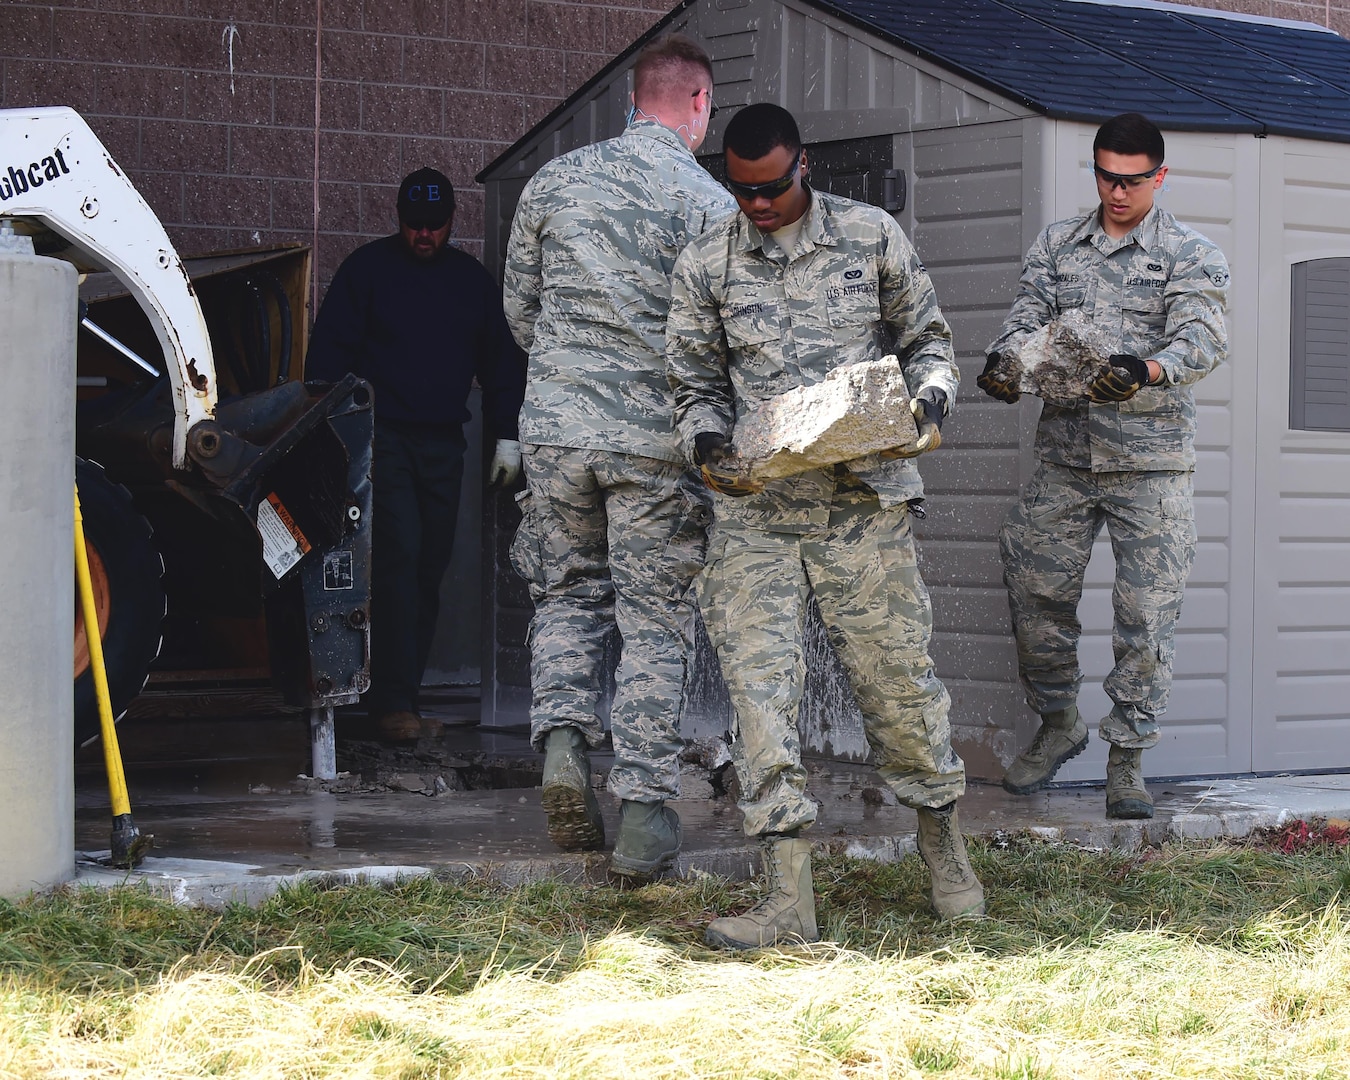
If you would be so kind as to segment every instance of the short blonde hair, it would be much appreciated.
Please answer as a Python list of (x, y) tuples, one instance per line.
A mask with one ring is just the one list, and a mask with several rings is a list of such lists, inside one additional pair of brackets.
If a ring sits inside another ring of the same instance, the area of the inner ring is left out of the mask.
[(698, 42), (683, 33), (671, 33), (655, 40), (641, 50), (634, 66), (634, 99), (640, 106), (645, 102), (654, 106), (663, 102), (674, 103), (706, 86), (711, 87), (713, 80), (712, 64), (708, 54)]

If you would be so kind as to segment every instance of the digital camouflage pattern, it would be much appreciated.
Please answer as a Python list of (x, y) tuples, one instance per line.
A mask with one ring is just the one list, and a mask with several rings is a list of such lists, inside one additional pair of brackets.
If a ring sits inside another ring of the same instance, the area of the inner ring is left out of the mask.
[(704, 563), (711, 512), (707, 488), (680, 463), (607, 452), (525, 444), (522, 457), (529, 489), (520, 497), (523, 519), (510, 551), (513, 565), (528, 584), (536, 609), (530, 629), (533, 745), (541, 751), (548, 730), (574, 724), (594, 747), (603, 741), (601, 686), (606, 638), (616, 623), (623, 639), (610, 720), (616, 754), (607, 789), (618, 798), (646, 802), (678, 797), (681, 708), (696, 615), (691, 585)]
[(672, 425), (673, 399), (664, 375), (663, 351), (670, 273), (682, 247), (713, 220), (734, 210), (732, 197), (700, 166), (677, 133), (645, 119), (631, 124), (620, 137), (573, 151), (546, 164), (525, 187), (511, 228), (504, 284), (506, 314), (513, 333), (529, 354), (526, 395), (519, 421), (530, 497), (513, 551), (537, 605), (531, 631), (532, 733), (537, 748), (550, 728), (574, 723), (594, 746), (602, 739), (601, 695), (604, 640), (618, 624), (623, 649), (611, 717), (617, 759), (608, 786), (619, 798), (650, 801), (677, 795), (680, 705), (692, 636), (690, 584), (702, 565), (709, 515), (704, 488), (684, 475), (683, 458)]
[[(913, 460), (880, 461), (876, 457), (767, 483), (762, 493), (740, 499), (715, 495), (716, 524), (700, 589), (700, 604), (735, 711), (735, 754), (747, 834), (786, 832), (814, 821), (816, 805), (806, 796), (796, 719), (804, 687), (803, 626), (808, 597), (814, 592), (832, 643), (848, 674), (883, 778), (907, 806), (944, 806), (964, 791), (964, 765), (950, 747), (950, 699), (927, 656), (932, 622), (929, 596), (919, 573), (906, 503), (923, 492)], [(954, 402), (958, 377), (949, 329), (914, 247), (889, 215), (875, 208), (814, 190), (794, 248), (785, 254), (740, 213), (693, 241), (677, 261), (667, 336), (667, 367), (676, 396), (676, 418), (687, 449), (703, 430), (734, 435), (734, 418), (768, 398), (819, 381), (833, 368), (896, 352), (912, 393), (927, 385), (941, 387)]]
[(828, 504), (828, 525), (804, 533), (760, 529), (729, 516), (719, 516), (710, 544), (709, 562), (699, 583), (700, 607), (735, 708), (733, 755), (739, 777), (745, 830), (750, 836), (787, 832), (815, 821), (816, 805), (807, 795), (797, 722), (804, 683), (803, 616), (808, 596), (813, 590), (832, 644), (849, 675), (880, 775), (904, 805), (939, 807), (964, 793), (964, 764), (951, 748), (950, 699), (927, 654), (932, 622), (929, 595), (919, 573), (907, 506), (881, 508), (875, 494), (845, 473)]
[(1099, 224), (1097, 211), (1051, 225), (1040, 233), (1026, 255), (1015, 301), (989, 351), (1002, 351), (1069, 309), (1079, 308), (1097, 325), (1118, 338), (1117, 351), (1156, 361), (1164, 372), (1162, 385), (1142, 387), (1133, 397), (1120, 403), (1091, 404), (1086, 401), (1070, 409), (1044, 403), (1036, 436), (1036, 454), (1040, 460), (1103, 472), (1126, 470), (1191, 470), (1195, 463), (1196, 410), (1191, 386), (1222, 362), (1227, 353), (1226, 313), (1229, 272), (1224, 254), (1212, 242), (1157, 206), (1123, 239), (1110, 238)]
[(683, 459), (671, 423), (673, 403), (662, 360), (671, 271), (683, 246), (712, 222), (736, 210), (732, 198), (697, 161), (678, 135), (658, 123), (639, 119), (616, 138), (578, 149), (546, 163), (524, 188), (511, 229), (504, 278), (504, 310), (515, 338), (529, 354), (527, 391), (520, 415), (521, 440), (535, 444), (596, 449), (678, 461)]
[(1213, 243), (1156, 206), (1125, 238), (1113, 239), (1102, 229), (1096, 212), (1051, 225), (1041, 233), (1026, 256), (1017, 296), (991, 351), (1002, 349), (1066, 310), (1078, 308), (1118, 338), (1118, 351), (1158, 362), (1164, 383), (1144, 387), (1125, 402), (1064, 408), (1043, 404), (1035, 446), (1040, 465), (1001, 533), (1001, 550), (1023, 685), (1030, 708), (1041, 714), (1073, 705), (1080, 683), (1077, 606), (1094, 540), (1105, 524), (1116, 556), (1113, 645), (1115, 665), (1103, 684), (1114, 705), (1098, 730), (1103, 739), (1125, 748), (1154, 746), (1171, 689), (1175, 628), (1196, 546), (1192, 478), (1196, 413), (1192, 386), (1225, 359), (1227, 349), (1226, 312), (1229, 272), (1225, 256)]
[[(817, 383), (833, 368), (896, 353), (912, 395), (928, 385), (940, 387), (954, 403), (959, 375), (953, 357), (951, 331), (938, 306), (933, 286), (909, 239), (890, 216), (878, 208), (815, 190), (790, 259), (741, 213), (721, 222), (689, 244), (676, 263), (666, 341), (666, 366), (675, 395), (675, 418), (686, 450), (691, 452), (696, 433), (715, 432), (734, 438), (734, 417), (767, 399), (797, 387)], [(775, 529), (820, 527), (827, 520), (833, 489), (832, 473), (818, 470), (767, 483), (762, 493), (740, 499), (717, 498), (717, 514)], [(884, 461), (872, 456), (849, 463), (849, 469), (877, 492), (884, 507), (919, 497), (923, 490), (917, 467), (911, 459)]]
[(1171, 689), (1175, 629), (1194, 556), (1196, 534), (1193, 512), (1193, 475), (1188, 472), (1123, 472), (1099, 473), (1042, 462), (1001, 532), (1000, 545), (1017, 646), (1020, 673), (1029, 707), (1041, 715), (1074, 705), (1083, 676), (1076, 659), (1080, 628), (1077, 610), (1093, 541), (1105, 524), (1117, 566), (1113, 594), (1115, 665), (1103, 684), (1114, 705), (1098, 731), (1103, 739), (1120, 747), (1144, 749), (1155, 745), (1159, 737), (1158, 719), (1166, 709)]

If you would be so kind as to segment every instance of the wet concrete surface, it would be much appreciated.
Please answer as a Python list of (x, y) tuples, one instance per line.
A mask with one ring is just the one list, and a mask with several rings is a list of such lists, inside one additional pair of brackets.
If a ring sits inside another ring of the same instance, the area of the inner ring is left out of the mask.
[[(185, 903), (258, 902), (286, 882), (312, 874), (331, 879), (381, 879), (423, 873), (515, 883), (548, 877), (605, 882), (605, 854), (562, 854), (548, 842), (537, 782), (540, 757), (530, 750), (525, 731), (484, 732), (474, 725), (476, 710), (467, 705), (440, 710), (444, 734), (381, 757), (382, 777), (433, 792), (437, 775), (452, 789), (426, 795), (351, 775), (330, 791), (300, 775), (308, 766), (308, 733), (303, 721), (268, 719), (215, 724), (211, 753), (202, 751), (202, 724), (129, 726), (122, 735), (135, 824), (156, 839), (143, 867), (129, 874), (102, 868), (110, 825), (101, 759), (86, 752), (77, 765), (76, 849), (83, 854), (76, 881), (96, 885), (138, 880)], [(979, 835), (1025, 832), (1090, 847), (1131, 849), (1172, 840), (1234, 838), (1297, 819), (1350, 819), (1350, 774), (1151, 782), (1158, 810), (1150, 822), (1107, 821), (1101, 786), (1059, 787), (1028, 797), (1013, 797), (992, 783), (972, 783), (959, 808), (964, 832)], [(895, 803), (867, 766), (816, 761), (810, 790), (822, 807), (810, 835), (822, 848), (891, 861), (914, 853), (915, 813)], [(743, 878), (758, 869), (757, 847), (744, 836), (733, 798), (714, 797), (707, 770), (692, 766), (685, 773), (685, 797), (674, 804), (683, 823), (683, 850), (674, 874), (716, 873)], [(375, 745), (359, 714), (339, 719), (339, 758), (368, 763)], [(502, 777), (513, 785), (487, 790), (453, 790), (466, 777), (474, 783)], [(600, 794), (608, 835), (617, 832), (617, 801)], [(598, 752), (592, 759), (596, 773), (607, 772), (611, 756)]]

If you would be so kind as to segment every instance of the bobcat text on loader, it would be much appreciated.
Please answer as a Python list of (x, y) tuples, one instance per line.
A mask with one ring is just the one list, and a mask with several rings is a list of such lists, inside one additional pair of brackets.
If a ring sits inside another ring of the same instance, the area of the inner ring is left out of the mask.
[[(72, 261), (81, 272), (80, 334), (75, 473), (83, 505), (86, 539), (115, 714), (120, 716), (143, 687), (153, 661), (158, 671), (267, 676), (288, 705), (310, 710), (316, 776), (333, 775), (332, 706), (355, 702), (369, 685), (372, 402), (369, 385), (350, 375), (332, 386), (302, 381), (310, 252), (300, 245), (180, 260), (159, 220), (82, 118), (70, 108), (0, 109), (0, 243), (31, 242), (36, 253)], [(77, 741), (96, 736), (98, 716), (82, 627), (76, 639), (75, 697)]]

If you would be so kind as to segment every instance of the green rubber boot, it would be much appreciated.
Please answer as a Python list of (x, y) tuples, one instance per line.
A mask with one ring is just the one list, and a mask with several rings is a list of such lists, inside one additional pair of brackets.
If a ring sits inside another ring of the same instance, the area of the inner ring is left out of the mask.
[(1088, 744), (1089, 736), (1086, 724), (1082, 720), (1075, 705), (1066, 709), (1042, 715), (1042, 722), (1029, 747), (1019, 755), (1007, 769), (1002, 785), (1010, 793), (1018, 795), (1032, 794), (1046, 787), (1063, 764), (1083, 751)]
[(660, 801), (650, 803), (622, 800), (620, 808), (620, 827), (610, 865), (612, 873), (635, 879), (644, 879), (652, 877), (673, 863), (680, 849), (682, 832), (678, 814)]
[(979, 917), (985, 914), (984, 890), (970, 865), (960, 828), (955, 803), (940, 809), (917, 807), (918, 824), (917, 845), (921, 856), (929, 868), (931, 880), (930, 898), (934, 911), (944, 920)]
[(1108, 757), (1106, 791), (1106, 817), (1118, 819), (1151, 819), (1154, 814), (1153, 800), (1146, 787), (1142, 772), (1142, 749), (1125, 749), (1111, 744)]
[(591, 787), (588, 749), (582, 732), (573, 725), (550, 729), (546, 738), (543, 777), (542, 804), (547, 816), (549, 838), (561, 849), (569, 852), (595, 850), (603, 847), (605, 838), (603, 821), (597, 799)]
[(819, 941), (811, 873), (811, 843), (807, 839), (771, 834), (764, 837), (762, 854), (768, 892), (751, 910), (740, 916), (715, 919), (705, 931), (705, 942), (710, 946), (744, 950), (768, 947), (783, 943), (806, 943)]

